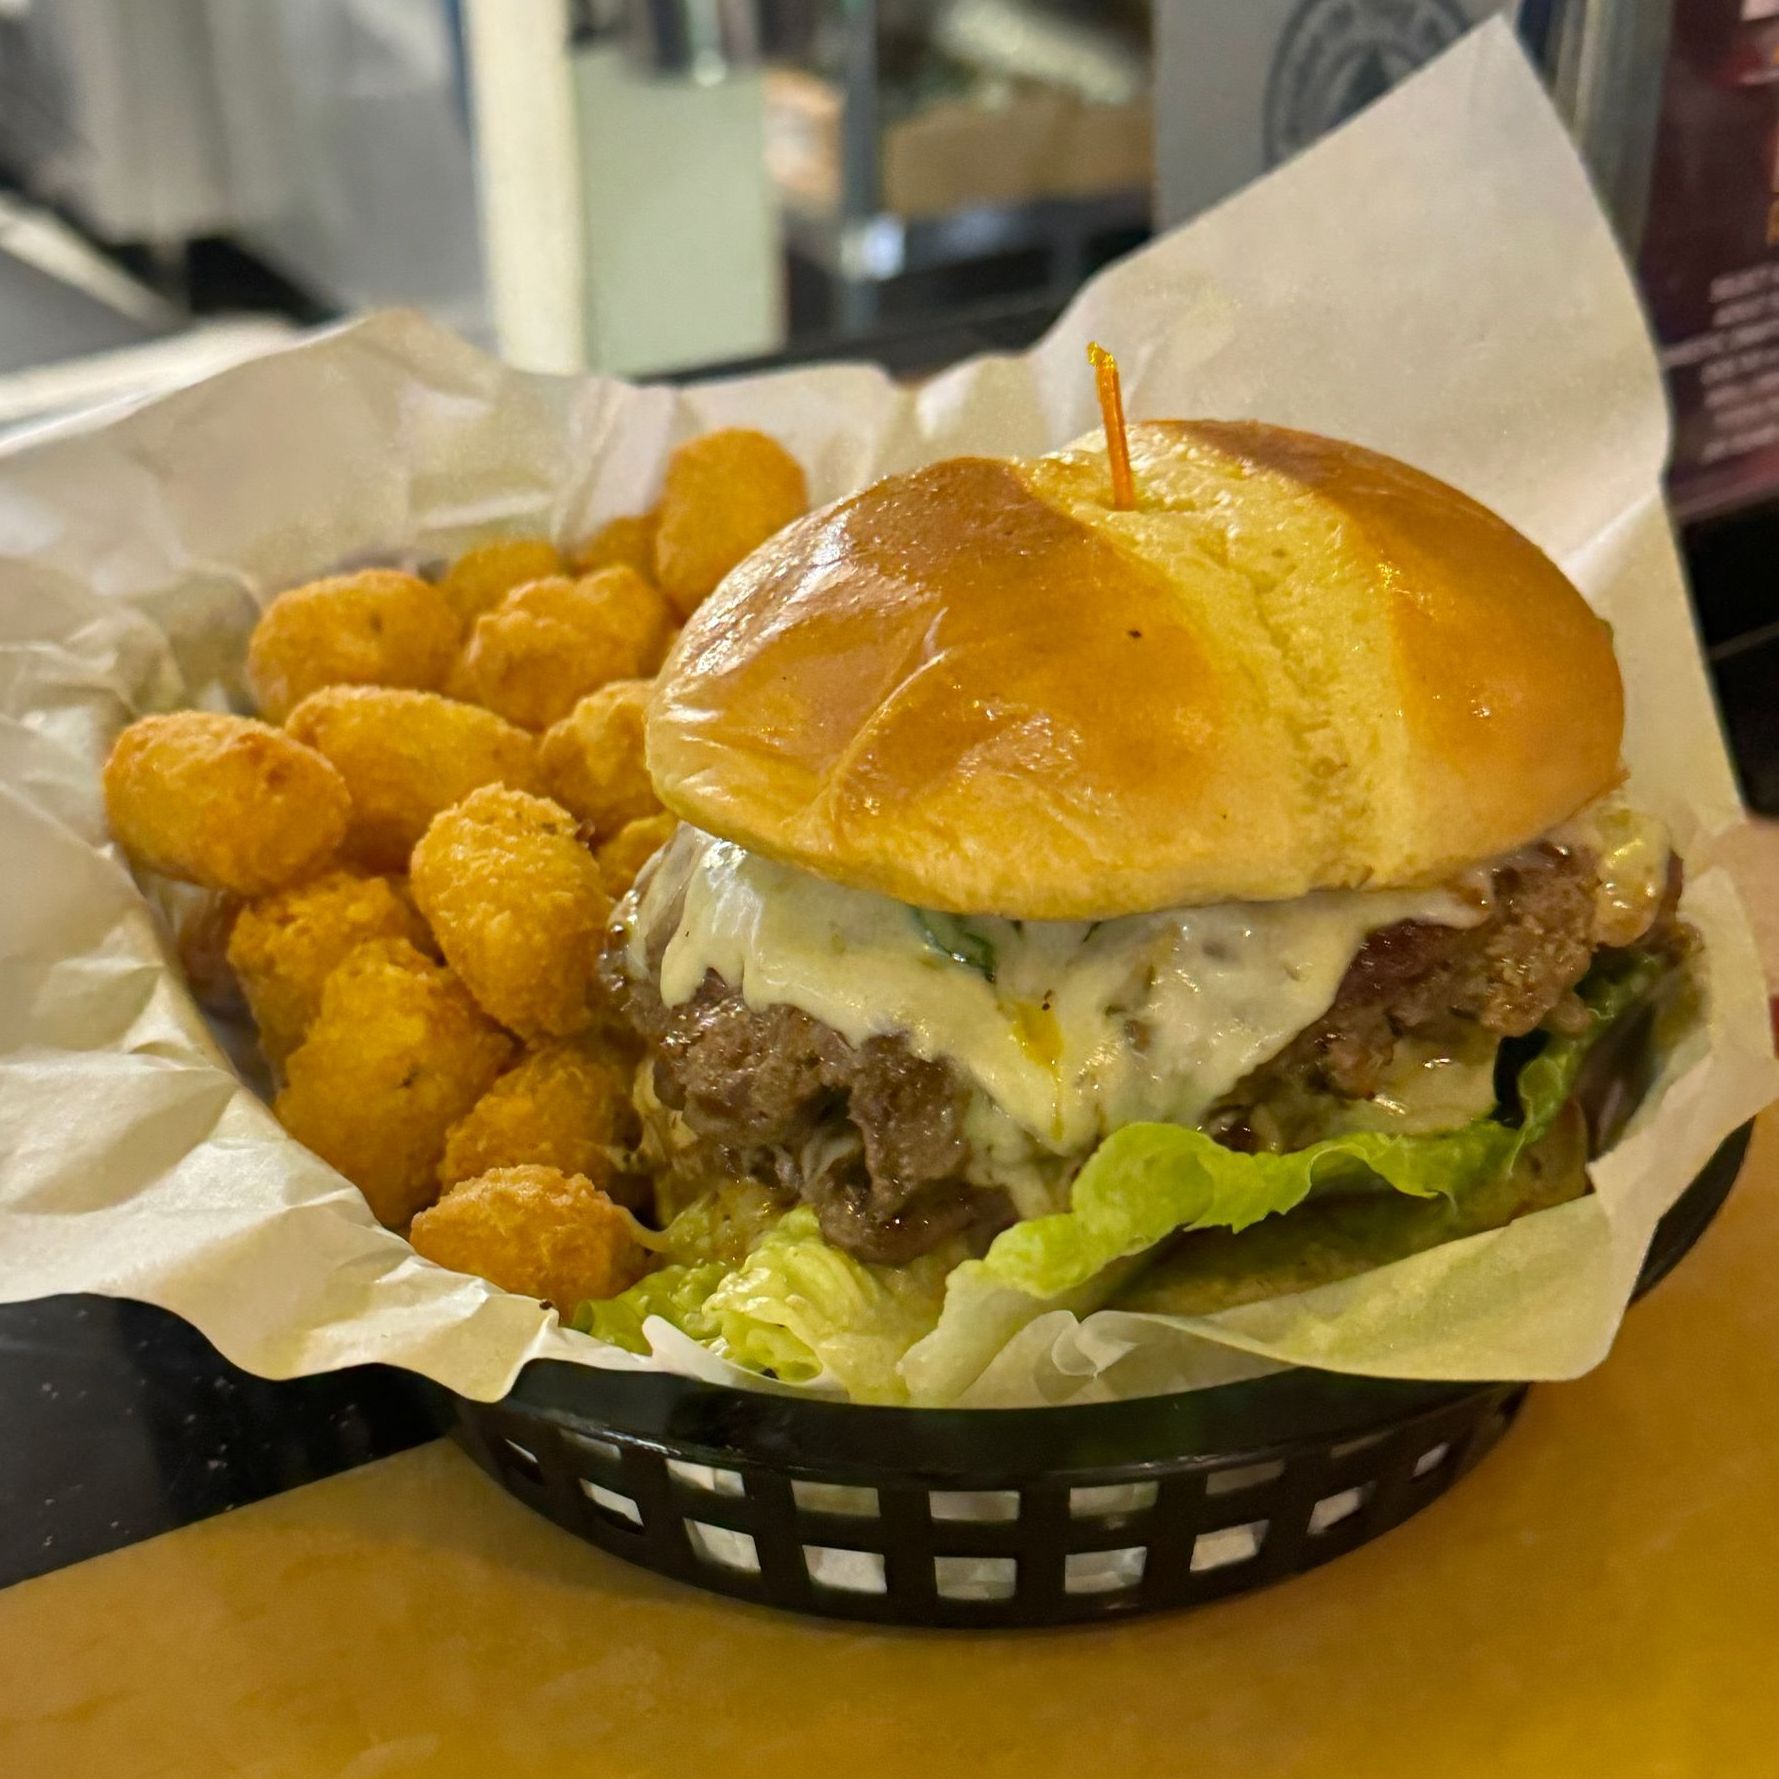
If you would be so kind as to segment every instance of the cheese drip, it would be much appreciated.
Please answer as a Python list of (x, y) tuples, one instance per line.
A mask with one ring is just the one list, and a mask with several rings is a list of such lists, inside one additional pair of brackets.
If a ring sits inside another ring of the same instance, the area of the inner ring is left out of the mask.
[(1589, 805), (1550, 835), (1555, 843), (1583, 847), (1594, 856), (1597, 874), (1594, 938), (1597, 944), (1612, 946), (1632, 945), (1647, 930), (1666, 888), (1672, 850), (1670, 832), (1661, 820), (1635, 809), (1614, 793)]

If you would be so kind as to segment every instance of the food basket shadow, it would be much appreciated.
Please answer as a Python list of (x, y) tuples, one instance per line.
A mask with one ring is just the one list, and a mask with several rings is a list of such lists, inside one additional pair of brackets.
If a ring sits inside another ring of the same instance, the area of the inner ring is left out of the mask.
[[(1528, 1385), (1397, 1382), (1299, 1370), (1185, 1394), (1108, 1404), (1031, 1410), (918, 1410), (869, 1407), (721, 1387), (670, 1375), (609, 1372), (547, 1360), (529, 1365), (512, 1394), (496, 1405), (450, 1400), (451, 1431), (473, 1458), (513, 1495), (580, 1537), (640, 1566), (737, 1598), (844, 1619), (965, 1628), (1053, 1625), (1201, 1604), (1298, 1574), (1366, 1543), (1420, 1511), (1481, 1461), (1514, 1422)], [(1639, 1295), (1663, 1277), (1701, 1235), (1730, 1191), (1749, 1143), (1748, 1126), (1729, 1137), (1658, 1227), (1638, 1283)]]

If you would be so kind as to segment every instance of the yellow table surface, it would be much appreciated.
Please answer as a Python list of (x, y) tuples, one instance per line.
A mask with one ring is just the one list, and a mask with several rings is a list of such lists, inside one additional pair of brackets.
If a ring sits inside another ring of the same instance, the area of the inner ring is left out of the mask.
[(1310, 1576), (1199, 1612), (1096, 1629), (998, 1635), (860, 1631), (733, 1605), (634, 1571), (560, 1532), (503, 1495), (452, 1448), (437, 1444), (0, 1593), (0, 1773), (11, 1779), (392, 1779), (406, 1775), (754, 1775), (769, 1779), (1085, 1774), (1464, 1778), (1779, 1775), (1779, 1119), (1769, 1113), (1736, 1196), (1694, 1255), (1629, 1320), (1609, 1364), (1585, 1381), (1536, 1389), (1515, 1431), (1456, 1491), (1400, 1530)]

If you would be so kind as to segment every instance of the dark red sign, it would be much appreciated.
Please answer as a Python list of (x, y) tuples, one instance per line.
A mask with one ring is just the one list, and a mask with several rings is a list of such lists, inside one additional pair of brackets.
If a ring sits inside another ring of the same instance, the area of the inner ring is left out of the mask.
[(1669, 377), (1677, 430), (1670, 488), (1681, 516), (1695, 517), (1779, 495), (1779, 0), (1680, 0), (1675, 9), (1640, 267)]

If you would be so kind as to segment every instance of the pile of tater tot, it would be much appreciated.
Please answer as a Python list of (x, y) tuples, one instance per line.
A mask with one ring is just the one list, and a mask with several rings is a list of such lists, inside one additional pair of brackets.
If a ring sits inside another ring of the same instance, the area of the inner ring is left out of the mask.
[(119, 735), (103, 774), (111, 832), (136, 866), (207, 891), (181, 926), (178, 948), (195, 992), (213, 1010), (248, 1009), (277, 1086), (273, 1110), (286, 1129), (359, 1188), (375, 1216), (435, 1262), (572, 1312), (579, 1303), (617, 1294), (648, 1269), (651, 1185), (635, 1165), (631, 1043), (605, 1004), (596, 966), (612, 907), (674, 826), (654, 797), (643, 759), (644, 714), (652, 682), (685, 619), (736, 563), (808, 506), (798, 463), (763, 433), (731, 428), (689, 441), (670, 457), (659, 503), (648, 513), (614, 519), (574, 549), (534, 536), (502, 536), (467, 550), (433, 579), (386, 567), (332, 576), (277, 594), (252, 632), (246, 671), (260, 718), (186, 710), (143, 718)]

